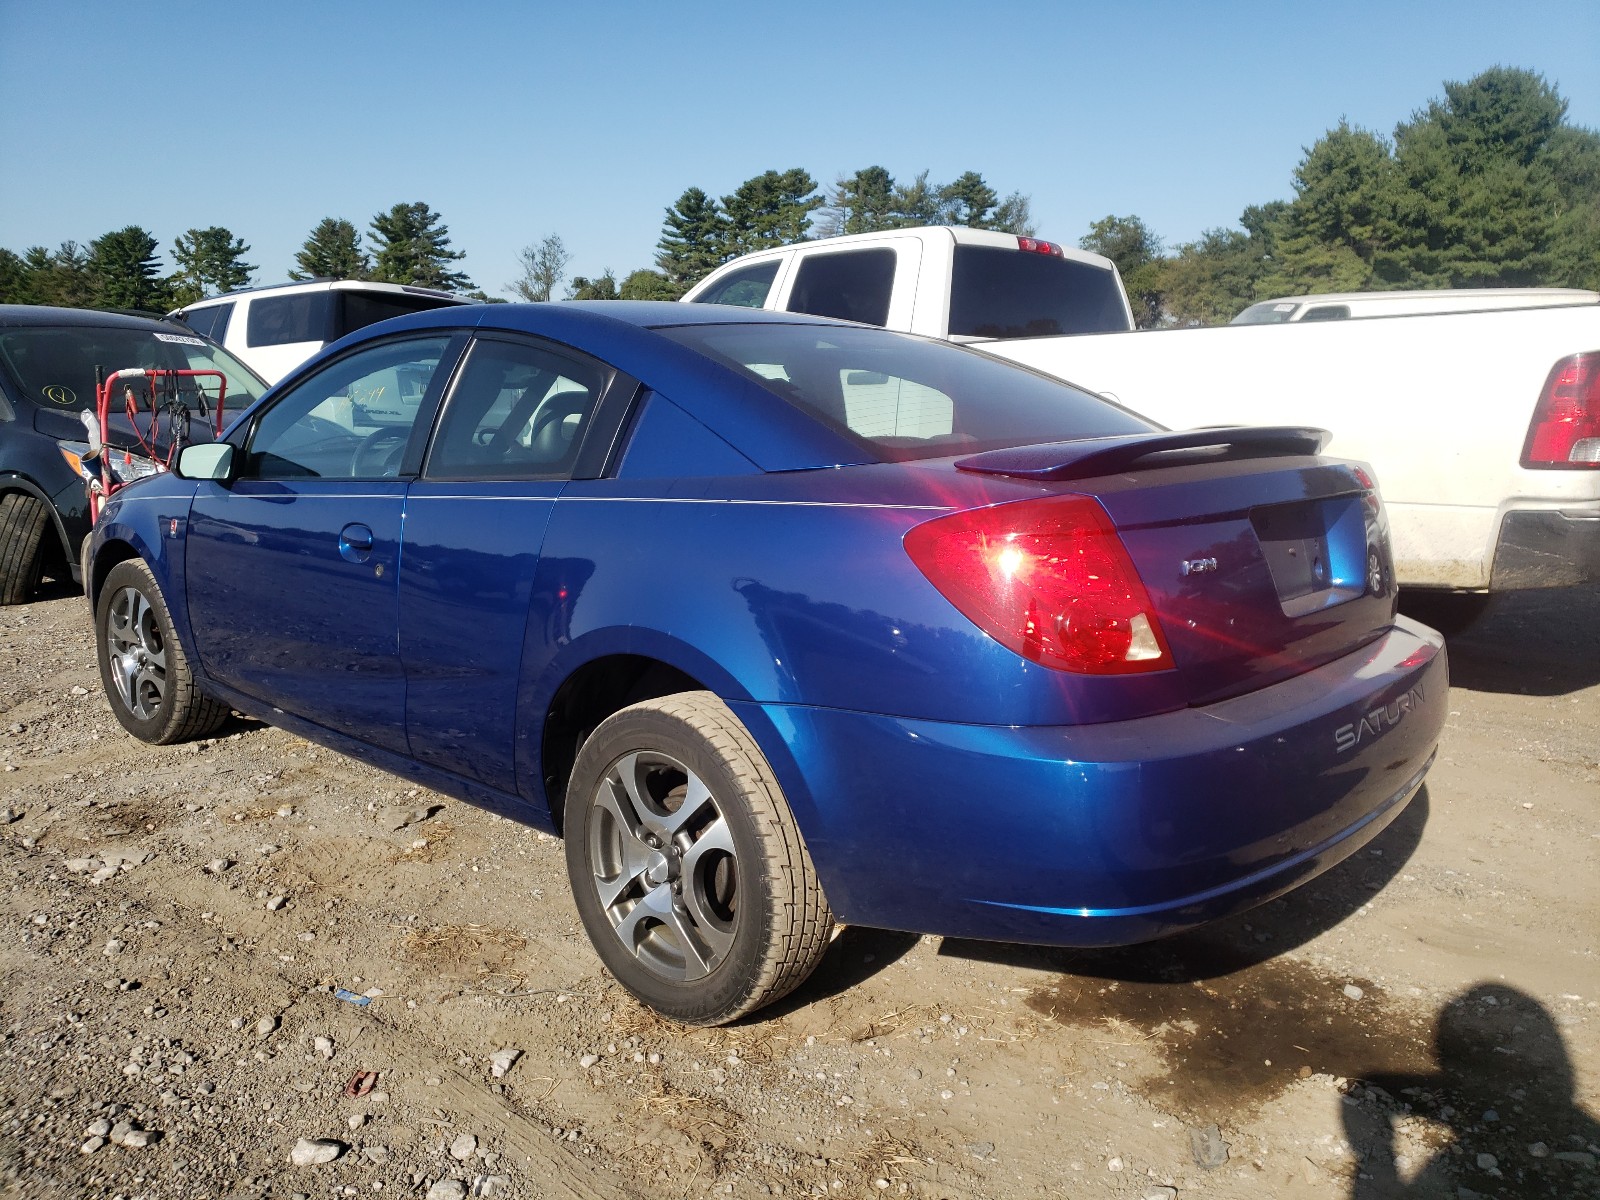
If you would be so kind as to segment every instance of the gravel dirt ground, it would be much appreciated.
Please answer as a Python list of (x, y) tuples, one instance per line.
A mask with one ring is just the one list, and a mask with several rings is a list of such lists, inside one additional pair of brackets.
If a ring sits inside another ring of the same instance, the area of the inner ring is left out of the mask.
[(1424, 792), (1372, 848), (1292, 896), (1196, 935), (1116, 953), (1065, 953), (848, 928), (803, 991), (735, 1028), (684, 1030), (652, 1017), (605, 975), (577, 926), (558, 842), (244, 719), (202, 744), (152, 749), (123, 734), (101, 696), (84, 600), (60, 587), (0, 614), (0, 1197), (619, 1197), (786, 1196), (1311, 1198), (1600, 1196), (1600, 596), (1593, 591), (1496, 599), (1483, 623), (1451, 644), (1454, 681), (1446, 739)]

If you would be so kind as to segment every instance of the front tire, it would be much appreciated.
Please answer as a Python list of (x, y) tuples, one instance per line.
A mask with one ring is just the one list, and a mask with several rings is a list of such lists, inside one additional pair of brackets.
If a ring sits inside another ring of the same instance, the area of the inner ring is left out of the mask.
[(0, 496), (0, 607), (21, 604), (30, 598), (40, 581), (43, 561), (43, 540), (49, 525), (49, 512), (40, 499), (25, 493), (13, 492)]
[(157, 582), (145, 562), (134, 558), (113, 567), (102, 587), (96, 615), (97, 658), (105, 693), (120, 724), (137, 738), (150, 744), (167, 744), (206, 736), (216, 730), (229, 716), (229, 708), (199, 691)]
[(566, 858), (579, 914), (602, 961), (625, 987), (647, 1005), (674, 1020), (697, 1025), (725, 1024), (790, 993), (813, 972), (827, 946), (833, 922), (812, 862), (770, 766), (738, 718), (712, 693), (691, 691), (626, 707), (603, 722), (582, 745), (567, 789)]

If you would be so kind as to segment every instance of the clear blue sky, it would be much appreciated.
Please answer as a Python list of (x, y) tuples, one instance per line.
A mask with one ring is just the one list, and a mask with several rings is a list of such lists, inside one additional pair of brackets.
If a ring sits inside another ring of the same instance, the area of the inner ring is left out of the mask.
[(903, 180), (926, 168), (937, 183), (973, 168), (998, 191), (1029, 194), (1042, 236), (1073, 243), (1102, 215), (1138, 215), (1172, 246), (1235, 221), (1245, 205), (1289, 196), (1302, 150), (1341, 119), (1385, 133), (1443, 89), (1495, 64), (1540, 70), (1570, 102), (1569, 121), (1600, 128), (1600, 2), (1580, 0), (1517, 3), (1189, 3), (901, 2), (544, 4), (487, 0), (141, 4), (87, 0), (0, 0), (0, 245), (18, 251), (141, 224), (158, 239), (166, 270), (173, 238), (192, 227), (223, 225), (247, 241), (258, 283), (282, 282), (309, 230), (325, 216), (348, 218), (364, 233), (373, 215), (399, 202), (424, 201), (443, 216), (466, 273), (493, 295), (517, 274), (517, 250), (551, 232), (562, 235), (580, 275), (651, 265), (664, 211), (690, 185), (720, 196), (767, 168), (803, 167), (823, 185), (875, 162)]

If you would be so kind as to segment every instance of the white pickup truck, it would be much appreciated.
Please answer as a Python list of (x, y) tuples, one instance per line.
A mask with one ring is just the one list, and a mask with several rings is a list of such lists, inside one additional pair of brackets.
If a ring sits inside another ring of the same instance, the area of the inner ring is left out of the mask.
[(1600, 295), (1579, 292), (1556, 306), (1328, 321), (1135, 332), (1122, 283), (1109, 259), (1034, 239), (962, 228), (928, 227), (805, 242), (734, 259), (704, 279), (683, 299), (814, 313), (968, 343), (1094, 390), (1174, 429), (1223, 424), (1313, 425), (1333, 431), (1330, 453), (1371, 463), (1389, 509), (1399, 583), (1409, 588), (1471, 593), (1580, 584), (1600, 580)]

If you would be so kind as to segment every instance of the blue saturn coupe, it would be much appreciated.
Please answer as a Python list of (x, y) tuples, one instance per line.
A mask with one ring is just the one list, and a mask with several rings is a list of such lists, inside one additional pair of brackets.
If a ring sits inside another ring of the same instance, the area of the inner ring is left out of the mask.
[(1447, 659), (1438, 634), (1398, 616), (1384, 507), (1363, 467), (1319, 456), (1327, 435), (1299, 427), (1167, 431), (1097, 396), (969, 349), (827, 320), (714, 306), (616, 302), (451, 307), (388, 321), (337, 342), (241, 414), (219, 442), (185, 447), (175, 468), (114, 494), (92, 535), (87, 580), (106, 695), (127, 730), (155, 744), (206, 735), (236, 709), (469, 802), (561, 834), (580, 916), (607, 968), (643, 1002), (680, 1021), (716, 1024), (756, 1010), (799, 985), (822, 957), (835, 922), (974, 938), (1081, 947), (1133, 943), (1185, 929), (1276, 896), (1350, 855), (1390, 824), (1422, 784), (1445, 718)]

